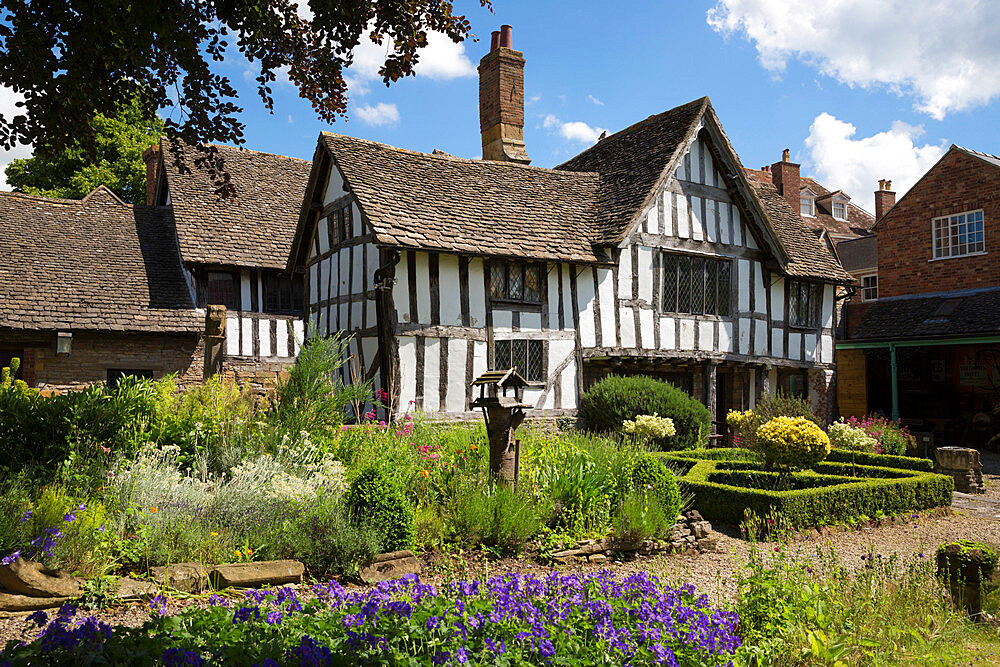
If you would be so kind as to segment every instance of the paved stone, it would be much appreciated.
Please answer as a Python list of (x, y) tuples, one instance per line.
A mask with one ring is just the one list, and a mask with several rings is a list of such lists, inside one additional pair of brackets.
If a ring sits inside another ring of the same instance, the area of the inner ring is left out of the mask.
[(76, 597), (82, 594), (82, 585), (80, 580), (60, 570), (54, 570), (46, 567), (40, 563), (19, 558), (8, 565), (0, 565), (0, 588), (11, 593), (32, 597)]
[(996, 521), (1000, 521), (1000, 500), (976, 494), (972, 494), (956, 492), (953, 495), (953, 500), (952, 507), (956, 509), (960, 509), (973, 514), (978, 517)]
[(276, 560), (245, 563), (220, 565), (213, 568), (210, 576), (213, 587), (220, 589), (230, 587), (245, 587), (249, 588), (262, 586), (301, 583), (304, 573), (304, 566), (301, 562), (293, 560)]

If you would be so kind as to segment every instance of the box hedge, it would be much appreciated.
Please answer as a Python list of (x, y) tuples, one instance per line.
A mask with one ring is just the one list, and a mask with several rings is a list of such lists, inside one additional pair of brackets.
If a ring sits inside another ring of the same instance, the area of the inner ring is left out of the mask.
[(592, 429), (598, 431), (618, 431), (625, 420), (633, 420), (639, 415), (649, 415), (656, 414), (673, 420), (676, 433), (656, 443), (663, 449), (681, 449), (706, 445), (711, 431), (711, 414), (705, 406), (682, 390), (666, 382), (647, 376), (624, 376), (610, 375), (594, 383), (580, 398), (579, 413)]
[(814, 470), (791, 474), (786, 478), (792, 489), (783, 491), (771, 490), (777, 483), (778, 473), (765, 472), (761, 463), (756, 463), (746, 450), (717, 449), (680, 451), (660, 454), (686, 472), (679, 479), (683, 491), (693, 494), (695, 507), (708, 519), (736, 525), (743, 521), (747, 508), (762, 517), (777, 509), (796, 529), (843, 522), (862, 515), (871, 516), (887, 515), (951, 505), (953, 479), (925, 471), (897, 467), (861, 465), (856, 463), (826, 462), (816, 465)]

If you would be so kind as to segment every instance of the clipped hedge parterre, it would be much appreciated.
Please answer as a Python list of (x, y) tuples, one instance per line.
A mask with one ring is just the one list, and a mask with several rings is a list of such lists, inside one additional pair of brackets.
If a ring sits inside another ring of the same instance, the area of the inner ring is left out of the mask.
[[(786, 478), (790, 490), (772, 490), (778, 487), (778, 474), (764, 471), (762, 462), (754, 464), (752, 453), (745, 450), (717, 449), (713, 450), (691, 450), (661, 454), (667, 461), (688, 468), (679, 479), (682, 489), (694, 495), (694, 505), (706, 518), (736, 525), (743, 521), (747, 508), (762, 517), (776, 510), (796, 529), (843, 522), (862, 515), (871, 516), (887, 515), (951, 505), (954, 481), (949, 477), (919, 470), (826, 461), (817, 465), (814, 470), (795, 473)], [(871, 456), (875, 459), (900, 459), (905, 457)]]

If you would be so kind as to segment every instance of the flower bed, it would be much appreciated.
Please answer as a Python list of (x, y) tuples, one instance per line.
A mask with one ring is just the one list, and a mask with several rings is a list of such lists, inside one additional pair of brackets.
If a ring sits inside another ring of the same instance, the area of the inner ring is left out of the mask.
[(0, 664), (84, 664), (161, 662), (165, 664), (438, 665), (469, 663), (483, 665), (551, 664), (596, 665), (623, 664), (720, 665), (729, 663), (740, 645), (735, 614), (711, 608), (704, 596), (696, 596), (692, 585), (669, 588), (650, 575), (640, 572), (619, 580), (608, 571), (587, 575), (550, 575), (544, 579), (513, 573), (485, 581), (458, 581), (438, 589), (412, 576), (349, 594), (337, 583), (314, 586), (315, 598), (304, 603), (289, 589), (247, 591), (245, 600), (232, 603), (215, 596), (209, 609), (189, 609), (174, 617), (157, 617), (140, 628), (110, 628), (92, 619), (74, 619), (76, 609), (65, 606), (51, 623), (43, 612), (30, 617), (45, 628), (36, 641), (23, 646), (12, 643), (0, 654)]
[[(777, 510), (796, 529), (842, 522), (861, 516), (880, 516), (950, 505), (954, 484), (950, 478), (925, 471), (828, 461), (817, 465), (812, 470), (785, 476), (791, 490), (778, 490), (778, 473), (764, 472), (762, 464), (747, 450), (718, 449), (670, 452), (660, 455), (686, 471), (679, 479), (682, 487), (693, 494), (695, 507), (709, 520), (740, 524), (748, 508), (761, 517)], [(900, 458), (869, 455), (875, 459)]]

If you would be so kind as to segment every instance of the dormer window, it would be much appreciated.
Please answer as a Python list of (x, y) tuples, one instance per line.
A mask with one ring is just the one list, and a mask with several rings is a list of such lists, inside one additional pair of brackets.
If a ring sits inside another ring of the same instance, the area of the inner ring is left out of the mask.
[(800, 200), (800, 215), (808, 217), (815, 217), (814, 200), (810, 197), (803, 195)]
[(835, 201), (832, 205), (832, 214), (834, 218), (838, 220), (845, 221), (848, 219), (847, 210), (847, 203), (843, 202), (839, 202)]

